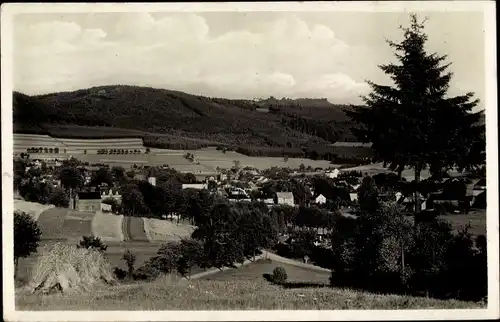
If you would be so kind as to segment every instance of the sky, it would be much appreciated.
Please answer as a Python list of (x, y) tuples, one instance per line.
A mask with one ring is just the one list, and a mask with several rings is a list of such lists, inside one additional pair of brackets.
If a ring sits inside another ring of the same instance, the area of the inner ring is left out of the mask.
[[(56, 14), (40, 13), (15, 15), (13, 22), (13, 84), (15, 90), (31, 95), (74, 90), (103, 85), (126, 84), (178, 90), (206, 96), (248, 99), (274, 97), (296, 97), (327, 98), (331, 103), (356, 104), (361, 102), (360, 96), (370, 92), (366, 79), (382, 84), (390, 84), (390, 80), (377, 66), (395, 61), (394, 53), (385, 40), (401, 41), (402, 35), (399, 25), (408, 26), (409, 13), (399, 12), (201, 12), (156, 13), (136, 12), (132, 13), (82, 13)], [(450, 69), (454, 74), (448, 94), (455, 95), (472, 91), (485, 104), (485, 62), (483, 14), (479, 12), (419, 12), (419, 17), (427, 18), (425, 30), (429, 38), (427, 45), (428, 51), (448, 55), (447, 62), (452, 63)]]

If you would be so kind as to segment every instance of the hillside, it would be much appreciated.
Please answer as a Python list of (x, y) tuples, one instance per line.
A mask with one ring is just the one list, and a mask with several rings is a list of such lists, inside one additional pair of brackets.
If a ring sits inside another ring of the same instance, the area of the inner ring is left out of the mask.
[[(171, 148), (173, 144), (186, 144), (203, 146), (210, 145), (222, 145), (234, 147), (243, 147), (247, 150), (255, 150), (260, 148), (293, 149), (300, 152), (303, 147), (318, 149), (338, 140), (352, 140), (351, 126), (342, 109), (347, 106), (339, 106), (320, 99), (278, 100), (272, 99), (259, 101), (222, 99), (197, 96), (175, 91), (142, 87), (118, 85), (97, 87), (70, 92), (65, 92), (34, 96), (29, 96), (14, 91), (14, 131), (18, 133), (28, 133), (49, 134), (53, 136), (71, 136), (69, 128), (76, 126), (111, 128), (120, 132), (120, 137), (124, 136), (124, 131), (132, 130), (130, 136), (137, 136), (141, 132), (148, 146)], [(100, 131), (107, 137), (113, 136), (109, 131)], [(93, 132), (86, 129), (90, 136)], [(85, 136), (80, 129), (80, 136)]]
[(54, 310), (124, 310), (188, 310), (287, 310), (384, 309), (470, 309), (485, 308), (482, 304), (471, 302), (464, 302), (452, 300), (445, 301), (422, 297), (371, 294), (364, 292), (326, 287), (300, 288), (285, 289), (268, 283), (262, 277), (251, 280), (212, 281), (208, 280), (178, 280), (170, 276), (166, 276), (153, 282), (118, 286), (112, 287), (89, 294), (48, 295), (43, 297), (18, 290), (16, 294), (16, 308), (22, 310), (39, 311)]

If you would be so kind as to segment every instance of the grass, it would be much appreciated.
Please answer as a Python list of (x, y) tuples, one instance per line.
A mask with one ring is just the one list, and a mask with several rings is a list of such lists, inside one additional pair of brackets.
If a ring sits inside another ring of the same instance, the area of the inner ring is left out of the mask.
[(65, 237), (70, 240), (80, 240), (84, 236), (92, 236), (92, 221), (94, 217), (94, 213), (70, 211), (67, 216), (65, 221), (63, 229)]
[(178, 224), (174, 221), (168, 220), (162, 220), (150, 218), (143, 218), (144, 224), (144, 228), (147, 238), (151, 241), (160, 241), (164, 242), (169, 241), (177, 241), (183, 238), (189, 237), (194, 229), (194, 226), (187, 224), (182, 222)]
[(45, 205), (38, 203), (25, 201), (23, 200), (14, 200), (14, 209), (17, 210), (22, 211), (30, 215), (34, 221), (38, 220), (40, 215), (45, 211), (55, 207), (52, 205)]
[(320, 286), (327, 285), (329, 282), (330, 273), (326, 271), (321, 271), (297, 266), (276, 261), (264, 260), (257, 260), (256, 262), (236, 269), (232, 269), (215, 273), (215, 274), (204, 277), (201, 279), (224, 281), (240, 280), (251, 281), (258, 281), (264, 279), (263, 274), (272, 274), (274, 268), (279, 266), (284, 268), (286, 270), (288, 277), (288, 282), (295, 283), (306, 282)]
[(123, 215), (115, 215), (107, 213), (100, 212), (96, 212), (96, 213), (92, 222), (92, 235), (100, 238), (104, 241), (120, 242), (124, 240), (122, 228)]
[(127, 224), (128, 234), (132, 241), (145, 241), (145, 242), (149, 241), (145, 232), (144, 227), (144, 223), (143, 218), (139, 217), (125, 217), (124, 220), (126, 219), (127, 220)]
[(245, 310), (296, 309), (310, 310), (327, 309), (423, 309), (427, 308), (444, 309), (480, 308), (479, 304), (469, 302), (453, 301), (444, 301), (432, 299), (406, 296), (382, 295), (359, 292), (346, 289), (338, 289), (327, 287), (321, 287), (305, 289), (284, 289), (280, 286), (272, 285), (263, 279), (253, 281), (247, 280), (234, 280), (228, 281), (204, 280), (180, 281), (171, 277), (164, 277), (150, 283), (113, 287), (86, 295), (49, 295), (45, 296), (33, 295), (16, 295), (16, 310), (236, 310), (241, 309)]
[(68, 213), (68, 209), (64, 208), (52, 208), (43, 212), (39, 217), (37, 222), (38, 226), (42, 233), (41, 240), (62, 240), (66, 239), (64, 229), (64, 224)]
[(486, 236), (486, 210), (475, 210), (465, 214), (452, 214), (440, 216), (439, 218), (447, 221), (451, 224), (455, 231), (458, 231), (464, 228), (467, 224), (471, 224), (469, 231), (473, 236), (484, 235)]

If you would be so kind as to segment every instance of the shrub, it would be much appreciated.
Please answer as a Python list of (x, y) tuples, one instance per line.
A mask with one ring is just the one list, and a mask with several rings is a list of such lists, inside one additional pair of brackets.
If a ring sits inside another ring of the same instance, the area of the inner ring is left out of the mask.
[(39, 245), (40, 238), (41, 236), (41, 232), (37, 224), (30, 215), (25, 213), (21, 211), (15, 211), (14, 216), (14, 255), (15, 273), (15, 277), (17, 277), (17, 274), (19, 258), (23, 258), (28, 257), (31, 253), (35, 253)]
[(79, 248), (91, 249), (95, 249), (101, 252), (105, 252), (107, 249), (107, 245), (104, 244), (99, 237), (89, 236), (82, 236), (82, 239), (77, 246)]
[(286, 271), (283, 267), (276, 267), (273, 271), (272, 275), (272, 279), (274, 283), (281, 284), (285, 283), (288, 277)]
[(52, 192), (49, 196), (49, 203), (52, 204), (57, 207), (68, 207), (69, 205), (69, 199), (68, 195), (61, 190), (57, 190), (59, 191)]
[(116, 267), (115, 267), (113, 271), (114, 276), (119, 280), (124, 280), (127, 275), (127, 271), (124, 270), (120, 268)]
[(136, 280), (151, 280), (156, 278), (162, 274), (162, 270), (161, 270), (159, 258), (155, 256), (146, 261), (141, 267), (134, 272), (133, 277)]

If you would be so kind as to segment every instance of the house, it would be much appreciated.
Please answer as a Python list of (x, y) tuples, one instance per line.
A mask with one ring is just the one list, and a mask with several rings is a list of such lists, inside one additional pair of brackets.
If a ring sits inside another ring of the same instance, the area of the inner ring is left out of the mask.
[(333, 179), (337, 178), (340, 173), (341, 172), (337, 169), (332, 170), (334, 171), (330, 171), (326, 172), (326, 176), (329, 178)]
[(156, 186), (156, 177), (150, 177), (149, 176), (148, 181), (151, 185)]
[(83, 191), (85, 192), (80, 192), (76, 194), (74, 198), (70, 198), (70, 209), (78, 211), (95, 212), (101, 210), (101, 197), (98, 191), (93, 192), (87, 191)]
[(208, 189), (208, 184), (204, 183), (205, 184), (182, 184), (182, 189), (194, 189), (201, 190)]
[(285, 205), (294, 206), (294, 200), (293, 193), (291, 192), (277, 192), (275, 198), (275, 202), (276, 204)]
[(321, 194), (314, 199), (316, 204), (325, 204), (326, 202), (326, 197)]
[(116, 200), (120, 204), (122, 200), (122, 196), (119, 194), (118, 189), (119, 188), (113, 188), (101, 187), (100, 189), (101, 199), (104, 200), (109, 198), (112, 199)]
[(139, 174), (135, 174), (133, 179), (135, 180), (142, 181), (146, 180), (146, 176), (143, 174), (137, 173)]
[[(398, 203), (405, 205), (406, 207), (410, 209), (414, 209), (415, 201), (414, 202), (415, 197), (413, 193), (409, 196), (405, 197), (401, 197), (398, 201)], [(419, 200), (421, 207), (422, 211), (427, 209), (427, 205), (428, 201), (421, 193), (418, 193), (417, 198), (417, 200)]]
[(358, 200), (358, 194), (356, 193), (349, 193), (350, 197), (351, 202), (352, 201), (354, 201)]

